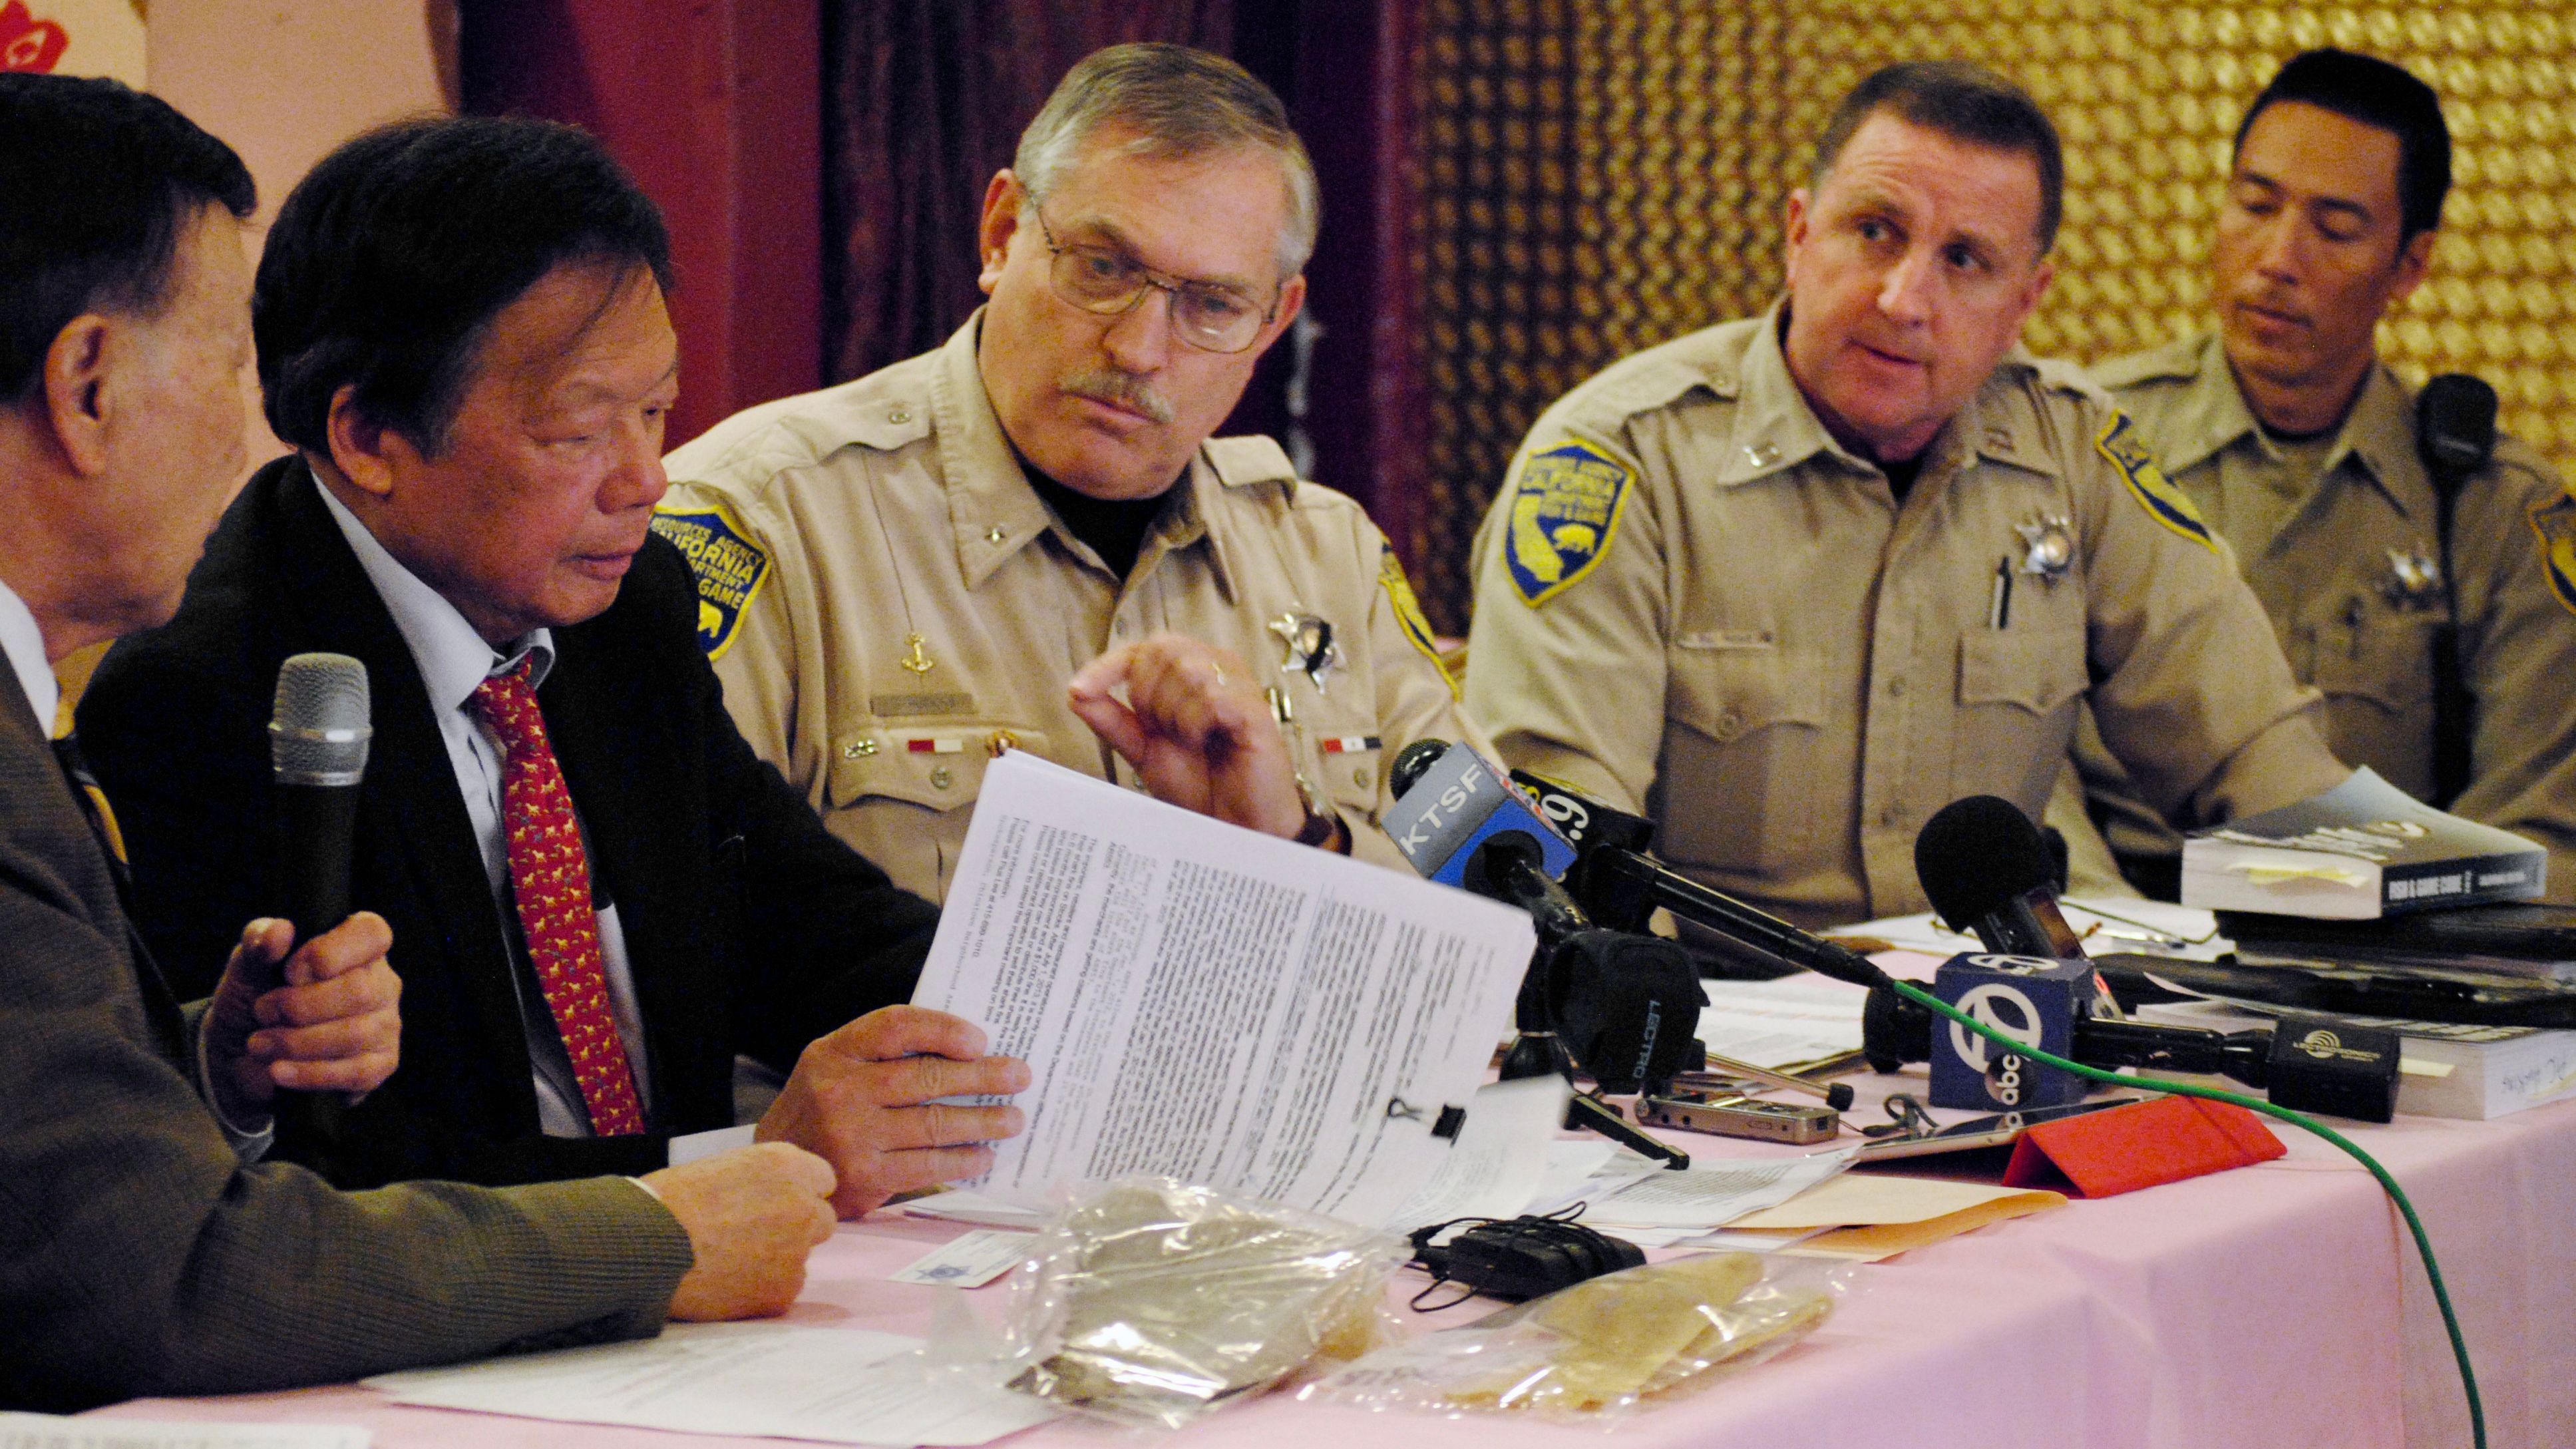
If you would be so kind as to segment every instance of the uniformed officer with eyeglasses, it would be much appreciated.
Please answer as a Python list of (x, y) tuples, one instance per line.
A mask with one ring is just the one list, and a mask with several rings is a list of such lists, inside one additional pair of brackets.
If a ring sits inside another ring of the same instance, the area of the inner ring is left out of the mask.
[[(1013, 747), (1185, 802), (1202, 788), (1209, 814), (1400, 867), (1401, 858), (1376, 827), (1393, 755), (1413, 738), (1473, 739), (1403, 574), (1381, 533), (1350, 498), (1299, 478), (1269, 437), (1211, 438), (1302, 304), (1318, 217), (1314, 172), (1275, 95), (1230, 61), (1179, 46), (1110, 47), (1077, 64), (1023, 135), (1013, 165), (990, 181), (978, 235), (986, 304), (943, 347), (842, 386), (747, 410), (673, 453), (659, 529), (689, 553), (699, 577), (701, 634), (745, 737), (815, 804), (831, 828), (913, 892), (943, 897), (989, 760)], [(1232, 748), (1281, 760), (1279, 770), (1211, 770)]]

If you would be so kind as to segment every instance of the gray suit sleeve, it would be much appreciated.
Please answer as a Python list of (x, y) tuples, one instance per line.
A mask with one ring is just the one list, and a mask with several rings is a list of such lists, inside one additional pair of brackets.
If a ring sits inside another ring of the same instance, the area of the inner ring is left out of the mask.
[(684, 1229), (647, 1193), (623, 1179), (598, 1179), (498, 1190), (428, 1182), (346, 1194), (292, 1165), (242, 1165), (180, 1069), (155, 1049), (113, 901), (102, 912), (78, 882), (82, 841), (64, 836), (21, 801), (0, 833), (0, 1164), (0, 1408), (73, 1409), (132, 1395), (237, 1392), (327, 1381), (517, 1348), (654, 1334), (692, 1255)]

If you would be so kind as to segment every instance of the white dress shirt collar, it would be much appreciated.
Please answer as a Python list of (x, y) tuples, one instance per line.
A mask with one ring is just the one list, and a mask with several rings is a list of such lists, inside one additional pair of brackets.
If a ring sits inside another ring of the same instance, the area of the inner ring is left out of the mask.
[(0, 650), (4, 650), (35, 715), (41, 736), (52, 737), (60, 698), (59, 685), (51, 669), (39, 626), (25, 602), (4, 583), (0, 583)]
[(486, 678), (515, 667), (523, 656), (532, 660), (530, 687), (543, 683), (554, 654), (550, 631), (542, 627), (523, 637), (510, 652), (499, 651), (484, 640), (453, 604), (409, 570), (376, 540), (362, 522), (315, 476), (313, 484), (405, 640), (423, 680), (433, 709), (442, 713), (462, 708)]

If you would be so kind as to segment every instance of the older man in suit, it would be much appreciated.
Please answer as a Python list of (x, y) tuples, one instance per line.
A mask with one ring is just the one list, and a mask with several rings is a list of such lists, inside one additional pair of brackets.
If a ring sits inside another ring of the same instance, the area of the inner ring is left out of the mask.
[(224, 965), (211, 1006), (183, 1011), (131, 930), (113, 820), (65, 741), (48, 747), (57, 689), (48, 665), (79, 648), (165, 620), (241, 465), (248, 280), (238, 220), (253, 210), (252, 182), (235, 154), (160, 102), (108, 81), (0, 74), (0, 397), (0, 512), (12, 521), (0, 569), (0, 978), (0, 1408), (72, 1409), (130, 1394), (230, 1392), (284, 1386), (525, 1346), (652, 1333), (664, 1319), (781, 1311), (800, 1288), (806, 1250), (830, 1230), (828, 1167), (788, 1145), (763, 1146), (648, 1175), (498, 1190), (434, 1183), (344, 1194), (302, 1168), (262, 1163), (269, 1100), (280, 1087), (365, 1094), (394, 1070), (400, 1038), (385, 922), (363, 913), (295, 949), (286, 923), (259, 919), (205, 945)]
[[(577, 130), (533, 121), (473, 118), (403, 122), (348, 142), (299, 183), (269, 234), (253, 310), (261, 379), (271, 425), (299, 451), (255, 476), (220, 526), (174, 623), (111, 653), (80, 710), (100, 772), (126, 812), (154, 946), (199, 944), (279, 888), (255, 842), (277, 814), (262, 731), (278, 663), (307, 649), (354, 654), (374, 678), (377, 734), (360, 798), (353, 901), (384, 913), (403, 941), (409, 1064), (366, 1104), (282, 1146), (350, 1185), (435, 1173), (499, 1182), (659, 1166), (669, 1137), (732, 1125), (731, 1066), (740, 1051), (790, 1075), (758, 1134), (812, 1148), (836, 1168), (843, 1213), (985, 1168), (991, 1141), (1021, 1130), (1016, 1106), (954, 1106), (947, 1098), (1014, 1094), (1028, 1077), (965, 1021), (906, 1005), (937, 914), (839, 841), (738, 735), (697, 642), (697, 595), (686, 563), (648, 527), (663, 489), (662, 426), (676, 392), (676, 340), (663, 303), (668, 249), (658, 212), (599, 146)], [(1157, 790), (1210, 803), (1296, 796), (1277, 727), (1212, 695), (1250, 670), (1203, 647), (1172, 640), (1128, 682), (1133, 725), (1158, 746)]]

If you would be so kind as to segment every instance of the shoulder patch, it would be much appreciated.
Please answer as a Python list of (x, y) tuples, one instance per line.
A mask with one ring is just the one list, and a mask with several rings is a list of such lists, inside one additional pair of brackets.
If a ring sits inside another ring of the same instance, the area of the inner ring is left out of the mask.
[(1593, 568), (1608, 550), (1635, 477), (1634, 470), (1595, 444), (1571, 438), (1529, 456), (1520, 469), (1510, 497), (1505, 547), (1511, 578), (1526, 604), (1535, 607), (1572, 586)]
[(693, 572), (699, 601), (697, 627), (698, 640), (710, 662), (721, 657), (735, 641), (743, 614), (770, 573), (770, 558), (747, 538), (739, 523), (719, 503), (705, 506), (671, 508), (656, 512), (650, 528), (680, 549)]
[(1416, 649), (1433, 664), (1455, 700), (1461, 697), (1460, 685), (1442, 659), (1433, 630), (1423, 612), (1392, 545), (1382, 544), (1379, 583), (1387, 595), (1399, 626)]
[(2576, 495), (2564, 495), (2551, 502), (2535, 505), (2529, 510), (2528, 518), (2541, 543), (2544, 570), (2550, 589), (2559, 602), (2572, 612), (2576, 612)]
[(2139, 436), (2133, 420), (2123, 411), (2116, 411), (2095, 442), (2098, 449), (2120, 472), (2130, 492), (2151, 517), (2171, 531), (2214, 552), (2216, 547), (2208, 528), (2187, 495), (2165, 475), (2150, 449)]

